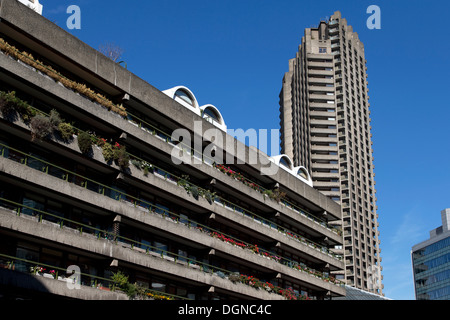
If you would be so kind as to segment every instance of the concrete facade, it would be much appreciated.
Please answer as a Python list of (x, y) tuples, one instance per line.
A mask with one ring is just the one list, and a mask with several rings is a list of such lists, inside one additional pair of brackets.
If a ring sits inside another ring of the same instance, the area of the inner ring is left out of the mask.
[(281, 151), (291, 157), (296, 165), (304, 165), (311, 173), (314, 187), (341, 205), (342, 211), (342, 227), (344, 231), (344, 247), (337, 249), (345, 255), (346, 272), (339, 276), (345, 278), (348, 285), (382, 295), (382, 283), (379, 233), (378, 229), (374, 167), (373, 163), (368, 88), (364, 47), (357, 34), (342, 16), (340, 12), (335, 12), (328, 21), (321, 21), (317, 28), (307, 28), (295, 58), (289, 60), (289, 71), (284, 75), (280, 99)]
[[(278, 170), (272, 175), (262, 175), (261, 171), (268, 161), (268, 156), (245, 146), (221, 130), (224, 140), (232, 141), (232, 149), (216, 147), (218, 152), (235, 154), (232, 169), (241, 175), (229, 176), (204, 158), (198, 163), (175, 164), (170, 157), (180, 143), (171, 139), (172, 130), (184, 128), (194, 136), (214, 128), (214, 124), (187, 109), (170, 97), (18, 2), (0, 0), (0, 34), (4, 49), (0, 54), (0, 89), (2, 96), (15, 91), (15, 96), (35, 110), (31, 121), (23, 118), (17, 108), (12, 115), (1, 97), (0, 138), (0, 239), (7, 245), (0, 248), (0, 263), (3, 268), (0, 279), (8, 290), (0, 293), (11, 297), (34, 298), (40, 294), (73, 299), (128, 299), (122, 292), (112, 291), (112, 275), (120, 270), (128, 275), (130, 282), (163, 296), (178, 299), (285, 299), (288, 295), (275, 294), (270, 286), (276, 286), (287, 292), (291, 289), (298, 298), (327, 299), (345, 295), (345, 287), (331, 275), (344, 269), (344, 259), (331, 249), (342, 244), (342, 231), (334, 226), (333, 221), (340, 221), (342, 214), (338, 204), (285, 170)], [(33, 139), (33, 121), (39, 113), (48, 116), (55, 109), (64, 121), (76, 128), (69, 140), (62, 139), (59, 127), (42, 139)], [(130, 160), (124, 165), (106, 159), (106, 149), (99, 144), (100, 137), (125, 148)], [(70, 265), (79, 265), (83, 273), (81, 290), (64, 290), (64, 270)], [(127, 116), (120, 115), (84, 93), (86, 86), (127, 111)], [(58, 279), (49, 279), (49, 274), (25, 273), (38, 265), (58, 271)], [(80, 148), (81, 134), (87, 132), (96, 142), (86, 154)], [(254, 288), (255, 284), (239, 278), (239, 274), (259, 278), (263, 289)], [(257, 152), (261, 158), (257, 163), (250, 163), (250, 154)], [(66, 81), (81, 82), (80, 89), (70, 88)], [(242, 164), (237, 164), (238, 149), (243, 149)], [(268, 196), (280, 190), (284, 196), (277, 199)], [(23, 279), (33, 279), (32, 292), (27, 293), (30, 288)], [(65, 78), (58, 82), (51, 76), (56, 74)], [(203, 131), (194, 131), (199, 120)], [(203, 140), (202, 149), (212, 142)], [(13, 46), (21, 53), (15, 56)]]

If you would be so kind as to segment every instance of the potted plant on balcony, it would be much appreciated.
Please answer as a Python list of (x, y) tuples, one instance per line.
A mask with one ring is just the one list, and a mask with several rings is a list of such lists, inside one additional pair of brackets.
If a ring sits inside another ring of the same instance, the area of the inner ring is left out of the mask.
[(80, 150), (83, 154), (87, 154), (92, 151), (92, 141), (91, 137), (88, 133), (84, 132), (80, 132), (78, 135), (78, 145)]
[(49, 136), (53, 131), (54, 127), (50, 120), (50, 118), (45, 116), (41, 114), (37, 114), (36, 116), (32, 118), (30, 123), (32, 140), (41, 140)]
[(30, 270), (32, 274), (41, 276), (44, 272), (46, 269), (42, 267), (38, 266), (33, 266), (35, 267), (31, 267)]

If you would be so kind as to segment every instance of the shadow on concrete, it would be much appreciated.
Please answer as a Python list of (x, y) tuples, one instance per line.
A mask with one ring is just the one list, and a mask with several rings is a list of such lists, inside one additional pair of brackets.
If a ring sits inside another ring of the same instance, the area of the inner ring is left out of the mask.
[(47, 287), (34, 276), (28, 273), (5, 269), (0, 269), (0, 300), (4, 301), (19, 300), (38, 300), (53, 299), (51, 300), (60, 299), (67, 299), (64, 297), (58, 296), (50, 293)]

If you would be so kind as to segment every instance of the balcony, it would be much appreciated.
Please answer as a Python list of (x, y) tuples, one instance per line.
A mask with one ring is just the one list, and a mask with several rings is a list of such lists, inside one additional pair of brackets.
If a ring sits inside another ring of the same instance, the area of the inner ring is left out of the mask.
[[(334, 104), (334, 95), (330, 95), (326, 93), (328, 92), (323, 92), (323, 94), (313, 93), (311, 95), (310, 93), (308, 98), (312, 101), (319, 103)], [(329, 93), (331, 93), (330, 91)]]
[[(133, 129), (135, 129), (135, 126), (142, 130), (138, 130), (138, 131), (142, 131), (150, 134), (151, 137), (155, 137), (159, 138), (167, 143), (172, 146), (170, 139), (170, 135), (169, 135), (146, 123), (140, 119), (128, 113), (128, 114), (132, 120), (128, 119), (128, 123), (134, 124)], [(132, 133), (134, 134), (130, 134), (129, 137), (134, 136), (140, 136), (135, 134), (135, 132)], [(119, 128), (119, 130), (125, 130), (127, 129)], [(132, 141), (130, 138), (130, 143), (135, 141)], [(142, 140), (148, 141), (148, 139), (144, 139)]]
[(338, 25), (335, 24), (332, 28), (329, 28), (329, 34), (330, 36), (335, 35), (339, 33), (339, 29)]
[(330, 58), (330, 61), (325, 61), (309, 60), (307, 63), (308, 67), (312, 67), (327, 68), (332, 68), (333, 66), (333, 62)]
[(314, 119), (315, 118), (311, 119), (310, 120), (311, 125), (316, 126), (320, 125), (327, 126), (335, 126), (337, 124), (336, 120), (330, 120)]
[(308, 72), (308, 76), (320, 75), (321, 76), (333, 76), (334, 74), (333, 70), (328, 70), (312, 69), (308, 69), (307, 74)]
[(333, 117), (334, 115), (334, 109), (333, 112), (325, 111), (314, 110), (310, 110), (309, 114), (310, 114), (311, 117)]
[(333, 35), (335, 36), (331, 36), (330, 39), (332, 42), (337, 41), (335, 40), (339, 40), (339, 35)]
[[(330, 78), (323, 78), (315, 77), (312, 77), (308, 78), (308, 83), (310, 86), (316, 84), (330, 84), (334, 85), (334, 82), (332, 77)], [(321, 87), (319, 88), (323, 88), (325, 87)]]
[[(183, 274), (195, 272), (197, 270), (208, 273), (216, 273), (221, 272), (225, 279), (234, 273), (208, 264), (162, 250), (159, 248), (121, 237), (114, 234), (114, 233), (86, 226), (73, 230), (77, 232), (70, 232), (72, 225), (78, 223), (41, 211), (37, 210), (37, 218), (32, 218), (20, 212), (23, 205), (6, 201), (17, 208), (9, 213), (4, 209), (0, 209), (0, 216), (15, 214), (13, 224), (19, 226), (18, 230), (23, 227), (27, 229), (27, 224), (35, 224), (33, 233), (44, 234), (51, 234), (50, 239), (54, 236), (58, 236), (57, 233), (67, 233), (66, 238), (66, 246), (72, 243), (77, 243), (77, 247), (81, 248), (88, 247), (92, 249), (96, 247), (107, 247), (112, 246), (112, 248), (103, 248), (118, 255), (122, 250), (130, 250), (128, 254), (124, 252), (127, 255), (137, 255), (135, 261), (140, 264), (149, 259), (153, 261), (152, 268), (158, 269), (158, 264), (167, 265), (162, 270), (174, 269), (177, 264), (193, 271), (185, 270)], [(313, 274), (328, 282), (328, 279), (321, 273), (305, 266), (301, 266), (291, 261), (283, 262), (284, 260), (263, 252), (255, 255), (252, 248), (250, 248), (250, 256), (245, 254), (245, 248), (241, 247), (241, 243), (235, 241), (226, 237), (219, 237), (202, 228), (196, 228), (188, 233), (194, 237), (190, 240), (198, 241), (199, 237), (209, 236), (219, 240), (217, 250), (239, 255), (244, 254), (247, 260), (262, 259), (256, 263), (262, 267), (274, 268), (267, 265), (272, 257), (280, 266), (285, 265), (287, 274), (294, 272), (291, 276), (302, 278), (306, 276), (305, 280), (311, 277), (307, 274)], [(155, 219), (156, 225), (163, 223), (167, 224), (164, 220), (171, 222), (172, 226), (169, 229), (177, 228), (185, 222), (177, 221), (170, 218), (161, 220), (162, 219)], [(57, 223), (49, 223), (46, 219), (52, 216), (60, 221)], [(298, 275), (294, 275), (299, 271), (306, 274), (304, 276)], [(195, 279), (194, 273), (188, 276), (191, 279)], [(104, 283), (112, 280), (104, 279), (100, 279)], [(39, 265), (39, 263), (35, 263), (31, 266)], [(166, 263), (173, 263), (172, 267)], [(100, 251), (96, 252), (99, 253), (103, 250), (95, 249)], [(54, 227), (54, 231), (49, 230)], [(59, 277), (57, 273), (55, 279)], [(116, 241), (108, 241), (114, 239)]]
[[(49, 163), (46, 163), (44, 172), (54, 177), (70, 183), (75, 175), (81, 178), (80, 182), (84, 188), (87, 188), (97, 194), (109, 197), (109, 187), (95, 182), (55, 166)], [(236, 214), (243, 215), (244, 219), (248, 219), (249, 218), (261, 225), (265, 225), (270, 228), (270, 223), (266, 225), (265, 220), (255, 216), (243, 209), (230, 204), (230, 203), (221, 201), (216, 197), (215, 201), (222, 205), (223, 209), (217, 207), (216, 213), (220, 212), (226, 216), (230, 215), (226, 212), (230, 210), (235, 213), (231, 213), (235, 218), (232, 220), (236, 220), (237, 216)], [(144, 201), (133, 197), (123, 193), (117, 193), (117, 190), (111, 189), (112, 193), (112, 196), (116, 195), (116, 200), (124, 200), (131, 201), (129, 205), (136, 206), (140, 206), (144, 205), (144, 209), (148, 208), (148, 206), (153, 207), (150, 203), (146, 205)], [(275, 227), (277, 234), (281, 231), (289, 238), (296, 240), (300, 238), (295, 234), (283, 228), (272, 223)], [(26, 161), (30, 156), (23, 154), (23, 156), (15, 160), (25, 166), (32, 161)], [(306, 244), (304, 245), (315, 244), (314, 243), (301, 237), (303, 239), (299, 242)], [(12, 150), (9, 146), (8, 149), (4, 148), (1, 151), (3, 156), (7, 156), (5, 150)], [(151, 184), (157, 187), (161, 183), (157, 183), (157, 179)], [(8, 152), (8, 157), (14, 156), (12, 152)], [(260, 228), (255, 225), (253, 230), (258, 230)], [(268, 232), (264, 227), (264, 231), (260, 230), (264, 234)], [(173, 188), (178, 188), (176, 181)], [(242, 221), (245, 226), (249, 222)], [(22, 152), (15, 150), (14, 154)], [(163, 187), (161, 184), (161, 188), (166, 189), (168, 186)], [(173, 195), (177, 193), (176, 191), (172, 191)], [(137, 176), (137, 173), (133, 173), (133, 176)], [(93, 203), (97, 202), (91, 199)], [(30, 177), (35, 175), (29, 174)], [(93, 196), (92, 193), (88, 198)], [(164, 176), (163, 180), (167, 180)], [(320, 247), (318, 251), (322, 251)], [(278, 239), (278, 236), (274, 237)]]
[[(338, 179), (339, 177), (339, 173), (325, 172), (315, 171), (317, 172), (313, 172), (313, 176), (316, 180), (318, 178), (333, 179)], [(334, 181), (333, 183), (335, 183)]]
[(339, 20), (338, 19), (334, 19), (329, 21), (329, 26), (333, 26), (339, 23)]
[[(339, 182), (323, 181), (318, 180), (314, 180), (314, 184), (315, 188), (316, 188), (320, 190), (320, 188), (338, 188), (339, 186)], [(323, 192), (325, 192), (324, 190)]]
[(320, 92), (321, 94), (325, 94), (328, 92), (334, 93), (334, 86), (319, 86), (315, 85), (312, 83), (310, 83), (308, 88), (311, 93), (314, 92)]

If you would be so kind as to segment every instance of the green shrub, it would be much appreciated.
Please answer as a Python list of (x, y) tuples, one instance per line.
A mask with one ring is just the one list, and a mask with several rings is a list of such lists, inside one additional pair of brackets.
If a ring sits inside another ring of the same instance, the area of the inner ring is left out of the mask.
[(124, 289), (128, 283), (128, 278), (130, 278), (120, 271), (116, 272), (118, 273), (113, 273), (112, 277), (111, 278), (119, 288)]
[(78, 136), (78, 144), (80, 151), (84, 154), (86, 154), (90, 152), (92, 147), (92, 142), (91, 137), (88, 133), (84, 132), (80, 132)]
[(279, 203), (280, 201), (285, 199), (286, 195), (286, 193), (281, 191), (278, 189), (271, 190), (267, 189), (268, 190), (265, 190), (263, 194), (267, 195), (270, 199), (274, 200)]
[(36, 139), (41, 140), (45, 138), (51, 134), (53, 132), (54, 128), (50, 120), (50, 118), (40, 114), (38, 114), (32, 118), (30, 123), (32, 139), (34, 140)]
[(72, 125), (68, 123), (62, 122), (58, 124), (58, 130), (60, 131), (61, 135), (62, 138), (67, 141), (71, 139), (74, 132)]
[(205, 199), (209, 202), (207, 203), (212, 204), (214, 202), (216, 195), (216, 193), (215, 192), (207, 191), (205, 193)]
[(58, 127), (62, 121), (60, 116), (58, 112), (54, 109), (53, 108), (50, 112), (49, 117), (50, 121), (55, 128), (59, 128)]
[(114, 152), (111, 144), (106, 142), (102, 145), (102, 153), (104, 158), (107, 163), (113, 160), (114, 158)]
[(197, 186), (193, 185), (190, 187), (190, 191), (194, 198), (198, 200), (199, 195), (199, 191)]
[(15, 97), (15, 93), (14, 91), (6, 93), (7, 92), (0, 92), (0, 110), (3, 115), (5, 115), (9, 114), (13, 111), (15, 110), (15, 102), (14, 104), (15, 99), (18, 99)]
[(22, 118), (25, 122), (29, 122), (36, 114), (36, 111), (26, 102), (20, 99), (15, 96), (15, 91), (7, 92), (0, 91), (0, 111), (4, 116), (12, 114), (13, 112), (17, 112)]
[(117, 162), (120, 167), (125, 168), (129, 167), (129, 161), (130, 159), (125, 147), (123, 146), (121, 147), (115, 148), (113, 152), (114, 152), (114, 158)]
[(142, 165), (140, 161), (135, 159), (131, 159), (130, 161), (132, 165), (133, 164), (137, 169), (141, 170), (141, 167)]
[(128, 279), (128, 278), (130, 278), (120, 271), (116, 272), (118, 273), (113, 273), (112, 279), (120, 290), (124, 291), (130, 299), (133, 299), (137, 294), (142, 292), (142, 290), (138, 290), (137, 285), (131, 284)]
[(23, 120), (27, 123), (31, 121), (32, 118), (36, 116), (36, 111), (27, 104), (26, 103), (24, 104), (19, 104), (18, 109), (18, 111)]

